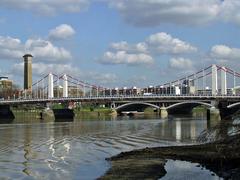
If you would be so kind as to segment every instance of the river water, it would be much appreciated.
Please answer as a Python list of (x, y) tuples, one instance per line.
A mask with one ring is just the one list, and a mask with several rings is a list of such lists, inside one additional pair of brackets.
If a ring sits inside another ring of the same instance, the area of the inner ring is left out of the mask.
[[(208, 125), (207, 120), (203, 118), (181, 117), (172, 117), (168, 119), (138, 117), (133, 119), (128, 117), (119, 117), (114, 119), (104, 120), (76, 120), (73, 122), (60, 123), (48, 122), (34, 122), (36, 121), (26, 122), (16, 121), (9, 124), (0, 124), (0, 179), (95, 179), (105, 173), (111, 165), (104, 159), (122, 152), (147, 147), (176, 145), (191, 144), (196, 143), (196, 138)], [(176, 167), (176, 162), (169, 161), (166, 166), (171, 173)], [(213, 175), (208, 171), (204, 177), (210, 178)], [(193, 167), (184, 165), (185, 161), (181, 167), (188, 167), (190, 172)], [(190, 174), (188, 178), (195, 177), (194, 173)], [(200, 169), (196, 170), (198, 173), (202, 170)]]

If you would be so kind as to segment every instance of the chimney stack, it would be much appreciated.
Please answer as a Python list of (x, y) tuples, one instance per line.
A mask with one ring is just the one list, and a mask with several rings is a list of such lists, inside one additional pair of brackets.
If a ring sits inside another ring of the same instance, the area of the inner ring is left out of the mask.
[(26, 54), (22, 57), (24, 58), (24, 90), (32, 91), (32, 59), (34, 57), (30, 54)]

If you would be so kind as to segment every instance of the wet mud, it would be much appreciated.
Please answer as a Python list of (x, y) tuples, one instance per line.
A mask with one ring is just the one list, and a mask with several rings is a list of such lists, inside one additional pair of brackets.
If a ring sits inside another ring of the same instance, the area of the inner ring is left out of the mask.
[[(233, 121), (224, 121), (209, 131), (205, 131), (201, 136), (201, 140), (209, 134), (209, 132), (214, 132), (214, 142), (211, 138), (210, 142), (194, 145), (180, 146), (164, 147), (148, 148), (127, 152), (123, 152), (119, 154), (108, 159), (107, 160), (111, 162), (111, 167), (104, 175), (98, 179), (158, 179), (166, 175), (166, 171), (164, 167), (167, 159), (188, 161), (194, 163), (199, 163), (203, 167), (215, 173), (220, 177), (227, 179), (239, 179), (240, 175), (240, 142), (239, 125), (234, 124)], [(232, 129), (236, 130), (232, 133)], [(207, 141), (205, 138), (205, 142)]]

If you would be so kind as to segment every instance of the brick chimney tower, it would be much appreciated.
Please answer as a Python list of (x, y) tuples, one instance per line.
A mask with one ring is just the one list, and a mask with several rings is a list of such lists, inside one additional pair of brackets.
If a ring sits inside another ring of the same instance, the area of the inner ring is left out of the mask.
[(24, 60), (24, 90), (26, 90), (31, 91), (32, 89), (32, 60), (33, 56), (30, 54), (26, 54), (23, 56)]

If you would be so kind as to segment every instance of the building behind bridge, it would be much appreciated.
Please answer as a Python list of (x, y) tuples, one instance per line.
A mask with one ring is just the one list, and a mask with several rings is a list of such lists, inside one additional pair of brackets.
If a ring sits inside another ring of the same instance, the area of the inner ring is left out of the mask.
[[(76, 86), (68, 86), (68, 96), (71, 97), (79, 97), (83, 96), (83, 91)], [(54, 86), (53, 93), (54, 91), (54, 97), (63, 97), (63, 87), (59, 85), (58, 86)], [(94, 94), (96, 94), (95, 92)]]
[(138, 95), (181, 95), (181, 94), (185, 95), (189, 94), (192, 95), (196, 95), (198, 92), (195, 87), (194, 84), (186, 82), (186, 84), (184, 84), (176, 86), (159, 86), (153, 87), (155, 86), (150, 86), (143, 88), (139, 88), (135, 86), (128, 88), (129, 87), (116, 88), (112, 88), (114, 89), (109, 88), (99, 91), (99, 94), (107, 96), (124, 95), (122, 96), (127, 95), (125, 96), (133, 95), (137, 96)]
[(136, 86), (132, 87), (129, 87), (131, 88), (125, 87), (119, 88), (117, 87), (112, 89), (108, 88), (101, 91), (99, 92), (103, 95), (108, 96), (113, 95), (111, 96), (121, 95), (119, 96), (123, 95), (122, 96), (126, 95), (130, 96), (128, 95), (141, 95), (141, 90), (142, 90), (141, 88), (137, 88)]
[(8, 99), (11, 98), (18, 98), (20, 95), (20, 90), (15, 87), (14, 88), (13, 81), (14, 80), (10, 80), (7, 76), (4, 76), (0, 77), (0, 98)]
[(1, 76), (3, 77), (0, 77), (0, 91), (5, 90), (7, 90), (12, 89), (13, 83), (13, 81), (8, 79), (9, 78), (5, 76)]
[(240, 95), (240, 86), (237, 86), (233, 88), (232, 93), (235, 95)]

